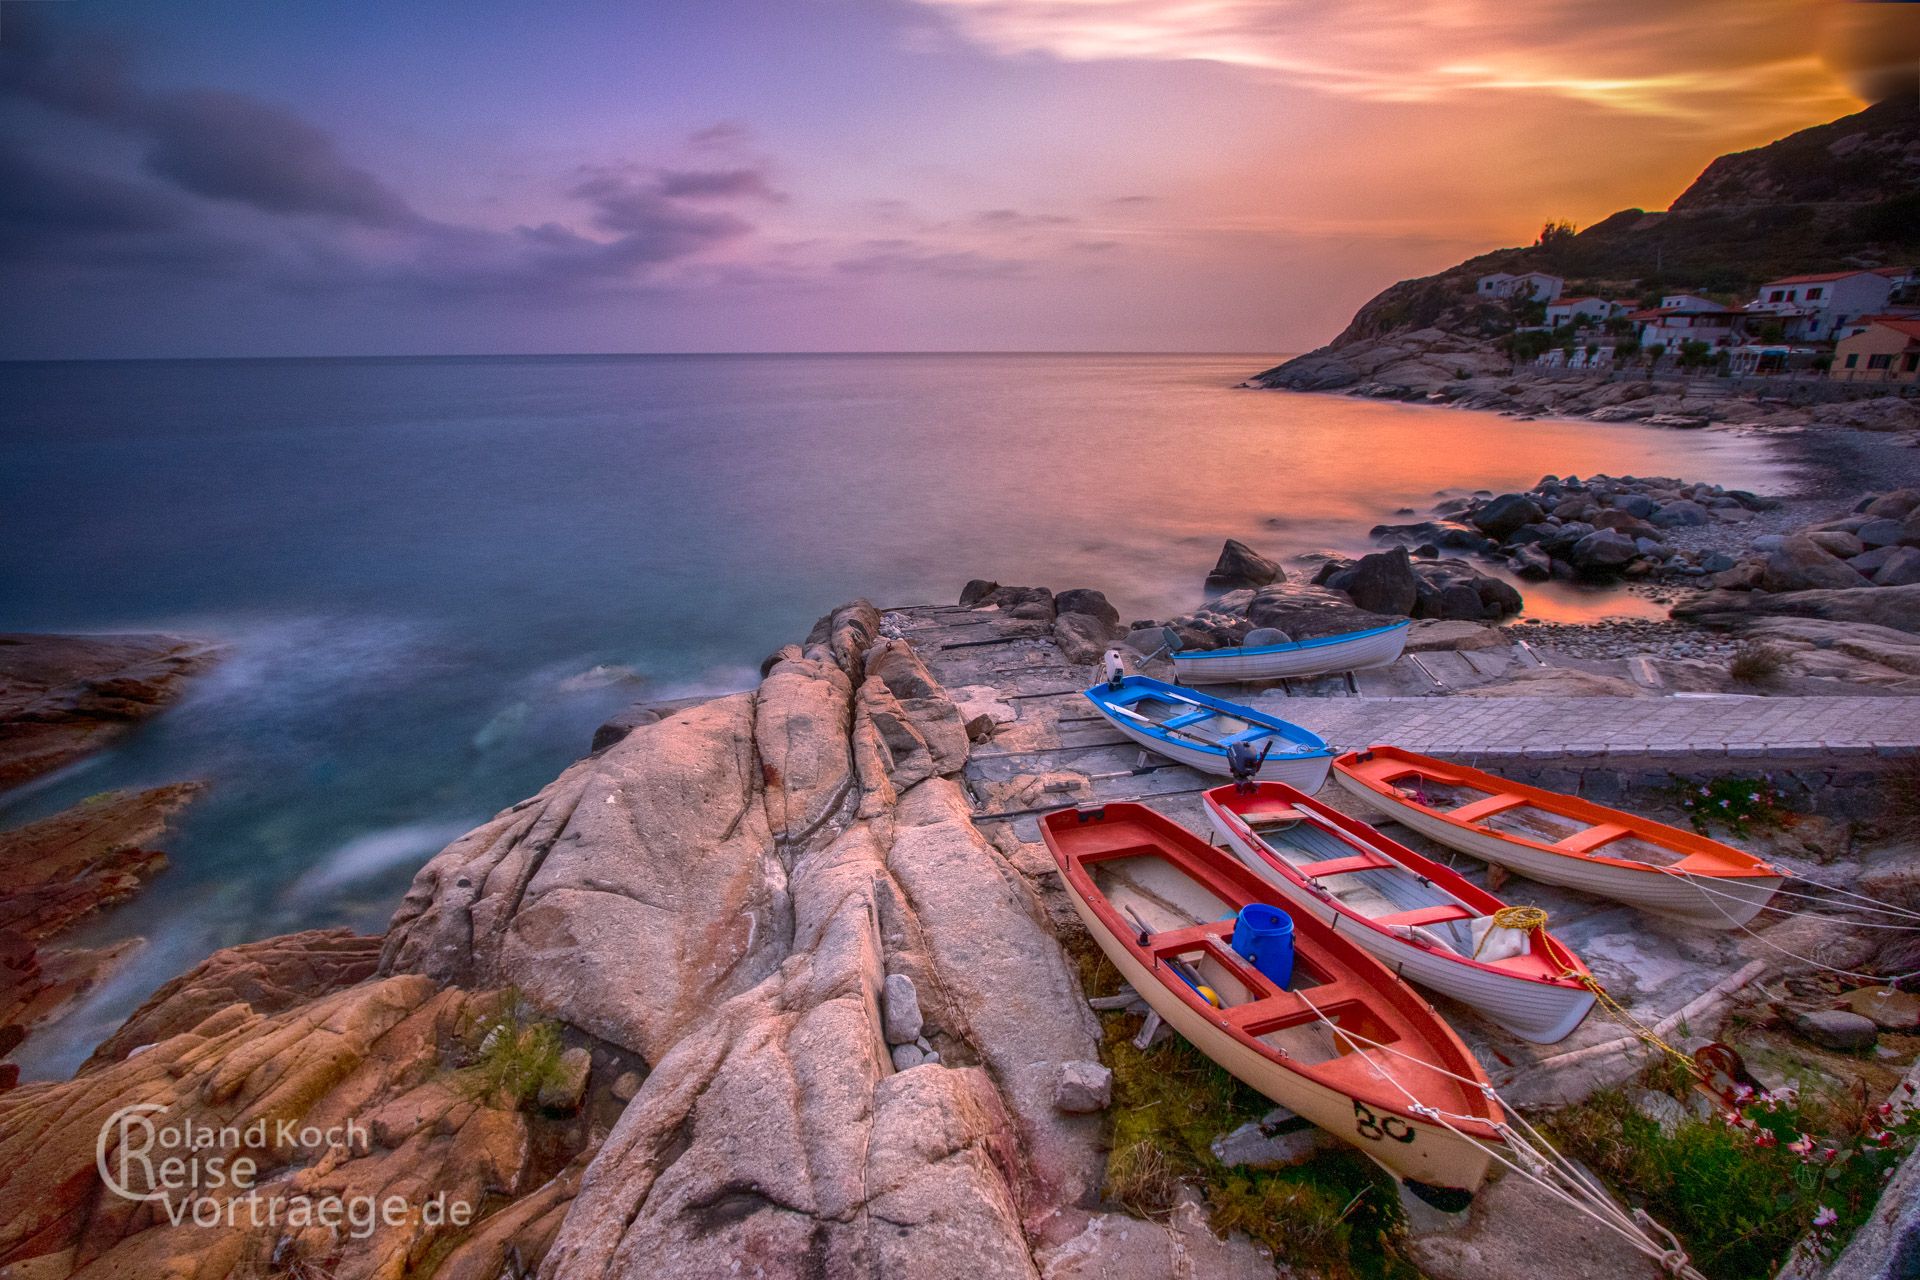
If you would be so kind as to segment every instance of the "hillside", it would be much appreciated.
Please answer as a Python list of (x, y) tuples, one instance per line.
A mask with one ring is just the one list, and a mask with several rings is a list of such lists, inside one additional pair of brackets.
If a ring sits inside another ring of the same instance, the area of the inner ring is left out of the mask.
[(1920, 261), (1920, 101), (1903, 97), (1882, 102), (1836, 121), (1804, 130), (1763, 147), (1720, 157), (1664, 213), (1625, 209), (1575, 234), (1532, 246), (1491, 251), (1435, 275), (1399, 282), (1368, 301), (1329, 346), (1256, 376), (1259, 385), (1314, 389), (1343, 385), (1369, 373), (1363, 366), (1350, 378), (1327, 361), (1333, 353), (1363, 356), (1356, 346), (1389, 342), (1397, 335), (1432, 329), (1459, 341), (1460, 349), (1442, 353), (1463, 368), (1476, 363), (1457, 359), (1513, 325), (1510, 308), (1473, 297), (1473, 281), (1492, 271), (1547, 271), (1568, 278), (1568, 292), (1637, 297), (1680, 288), (1736, 295), (1781, 274)]

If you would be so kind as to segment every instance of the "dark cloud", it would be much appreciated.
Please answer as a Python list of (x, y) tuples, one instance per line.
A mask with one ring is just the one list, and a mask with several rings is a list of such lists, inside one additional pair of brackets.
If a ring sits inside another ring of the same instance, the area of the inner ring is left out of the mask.
[(146, 93), (133, 77), (130, 61), (116, 46), (91, 37), (65, 37), (40, 20), (17, 22), (9, 14), (8, 41), (0, 50), (0, 94), (24, 99), (134, 137), (144, 144), (147, 171), (195, 195), (245, 204), (269, 213), (316, 215), (381, 227), (403, 226), (419, 220), (406, 201), (371, 174), (345, 161), (328, 135), (284, 108), (246, 95), (207, 90)]
[(752, 140), (752, 132), (743, 122), (725, 120), (695, 131), (688, 136), (688, 144), (698, 148), (726, 149), (744, 145)]
[(1108, 203), (1117, 206), (1136, 206), (1154, 202), (1157, 197), (1141, 194), (1130, 194), (1111, 199)]
[(671, 197), (706, 199), (758, 199), (777, 203), (786, 200), (785, 194), (773, 188), (765, 171), (754, 166), (721, 170), (662, 170), (657, 177), (660, 194)]
[(1077, 219), (1064, 215), (1050, 214), (1027, 214), (1011, 208), (982, 211), (974, 215), (970, 221), (977, 227), (988, 230), (1009, 231), (1023, 231), (1063, 226), (1075, 223)]
[(1033, 264), (1025, 260), (996, 257), (971, 250), (946, 249), (904, 239), (882, 239), (863, 242), (858, 252), (833, 264), (838, 272), (855, 275), (911, 274), (956, 279), (1008, 279), (1026, 274)]

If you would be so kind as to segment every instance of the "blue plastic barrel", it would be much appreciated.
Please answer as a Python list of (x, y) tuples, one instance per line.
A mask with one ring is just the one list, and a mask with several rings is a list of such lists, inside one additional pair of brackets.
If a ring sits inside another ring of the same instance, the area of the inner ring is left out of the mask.
[(1289, 988), (1294, 962), (1293, 922), (1287, 913), (1272, 905), (1253, 903), (1245, 906), (1238, 913), (1232, 939), (1232, 949), (1253, 964), (1258, 971), (1284, 989)]

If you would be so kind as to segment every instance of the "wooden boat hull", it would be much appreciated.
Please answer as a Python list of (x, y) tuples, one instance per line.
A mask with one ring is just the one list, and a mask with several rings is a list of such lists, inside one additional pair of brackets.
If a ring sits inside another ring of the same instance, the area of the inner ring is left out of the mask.
[(1147, 703), (1172, 704), (1197, 716), (1237, 720), (1263, 737), (1251, 744), (1256, 750), (1269, 743), (1272, 749), (1257, 771), (1258, 780), (1282, 782), (1311, 794), (1326, 782), (1334, 753), (1321, 739), (1298, 726), (1252, 708), (1143, 677), (1130, 675), (1115, 689), (1103, 683), (1085, 690), (1086, 699), (1121, 733), (1151, 751), (1203, 773), (1221, 777), (1232, 777), (1224, 738), (1208, 742), (1191, 731), (1175, 730), (1128, 712)]
[[(1470, 1087), (1438, 1100), (1439, 1109), (1459, 1116), (1455, 1130), (1413, 1110), (1410, 1099), (1379, 1080), (1371, 1061), (1354, 1061), (1344, 1053), (1331, 1060), (1369, 1090), (1345, 1091), (1311, 1074), (1319, 1068), (1270, 1049), (1263, 1051), (1249, 1034), (1262, 1024), (1257, 1019), (1234, 1026), (1231, 1009), (1214, 1007), (1171, 978), (1163, 962), (1133, 936), (1134, 927), (1119, 918), (1082, 863), (1066, 853), (1055, 835), (1085, 819), (1068, 809), (1043, 819), (1042, 829), (1079, 918), (1120, 974), (1163, 1020), (1211, 1060), (1260, 1093), (1356, 1147), (1394, 1175), (1417, 1184), (1423, 1195), (1434, 1189), (1471, 1193), (1484, 1181), (1498, 1143), (1499, 1107)], [(1399, 1043), (1416, 1061), (1422, 1052), (1438, 1055), (1457, 1070), (1481, 1076), (1477, 1064), (1432, 1010), (1357, 947), (1333, 940), (1316, 925), (1296, 914), (1297, 965), (1307, 963), (1316, 945), (1338, 947), (1348, 976), (1342, 987), (1315, 987), (1332, 1006), (1339, 990), (1363, 981), (1383, 993), (1373, 997), (1402, 1010), (1416, 1010), (1433, 1041), (1429, 1048), (1413, 1037)], [(1246, 901), (1262, 900), (1260, 883), (1224, 853), (1184, 831), (1191, 856), (1211, 858), (1242, 884)], [(1394, 1072), (1421, 1071), (1393, 1057), (1377, 1058)], [(1115, 804), (1092, 815), (1098, 821), (1109, 811), (1143, 811), (1143, 806)], [(1467, 1118), (1475, 1106), (1481, 1119)]]
[(1172, 654), (1177, 680), (1186, 685), (1272, 680), (1362, 670), (1391, 664), (1402, 655), (1411, 626), (1410, 620), (1364, 631), (1256, 648), (1243, 647)]
[[(1558, 1043), (1572, 1033), (1590, 1012), (1597, 997), (1585, 986), (1537, 980), (1489, 966), (1464, 962), (1457, 954), (1418, 944), (1395, 933), (1375, 929), (1274, 866), (1269, 854), (1209, 796), (1208, 811), (1213, 828), (1230, 850), (1288, 902), (1337, 928), (1345, 922), (1344, 936), (1371, 953), (1398, 976), (1461, 1001), (1521, 1039), (1544, 1044)], [(1392, 843), (1374, 833), (1382, 845)]]
[[(1685, 867), (1632, 864), (1613, 859), (1576, 856), (1535, 842), (1515, 839), (1422, 806), (1355, 775), (1346, 762), (1366, 753), (1351, 753), (1335, 763), (1340, 785), (1370, 806), (1436, 842), (1533, 879), (1625, 903), (1642, 910), (1702, 928), (1728, 930), (1744, 926), (1764, 909), (1786, 876), (1730, 847), (1598, 806), (1580, 805), (1623, 818), (1631, 832), (1653, 831), (1679, 838), (1680, 845), (1709, 844), (1751, 864), (1754, 870), (1737, 874), (1706, 872)], [(1571, 799), (1409, 753), (1395, 752), (1395, 757), (1429, 764), (1451, 775), (1471, 780), (1485, 779), (1502, 790), (1552, 802)]]

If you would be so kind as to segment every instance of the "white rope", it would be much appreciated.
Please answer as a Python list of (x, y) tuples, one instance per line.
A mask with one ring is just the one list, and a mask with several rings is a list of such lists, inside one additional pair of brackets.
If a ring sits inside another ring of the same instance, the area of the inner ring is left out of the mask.
[[(1854, 978), (1878, 985), (1882, 984), (1890, 986), (1910, 978), (1920, 976), (1920, 970), (1891, 977), (1845, 970), (1796, 953), (1774, 943), (1741, 921), (1737, 920), (1718, 903), (1711, 892), (1706, 892), (1708, 903), (1734, 926), (1770, 949), (1794, 960), (1842, 977)], [(1684, 876), (1686, 880), (1704, 891), (1704, 887), (1694, 877)], [(1806, 918), (1823, 918), (1815, 915)], [(1836, 918), (1823, 917), (1832, 921)], [(1848, 922), (1834, 921), (1843, 924)]]
[[(1409, 1113), (1428, 1118), (1574, 1210), (1623, 1237), (1629, 1245), (1683, 1280), (1706, 1280), (1691, 1265), (1672, 1233), (1638, 1209), (1629, 1216), (1614, 1200), (1568, 1160), (1485, 1081), (1466, 1077), (1340, 1027), (1301, 992), (1293, 993), (1376, 1073), (1407, 1099)], [(1451, 1079), (1470, 1085), (1526, 1130), (1525, 1137), (1509, 1123), (1449, 1113), (1423, 1102), (1361, 1047), (1394, 1053)], [(1516, 1154), (1514, 1158), (1451, 1123), (1455, 1119), (1488, 1126), (1501, 1136), (1501, 1144)], [(1672, 1246), (1664, 1249), (1649, 1232), (1657, 1229)], [(1519, 1157), (1530, 1159), (1532, 1167), (1521, 1165)]]
[(1831, 893), (1855, 899), (1869, 904), (1874, 908), (1893, 914), (1898, 914), (1920, 919), (1920, 912), (1883, 901), (1864, 894), (1820, 882), (1803, 875), (1794, 875), (1796, 879)]
[[(1905, 925), (1851, 920), (1836, 914), (1799, 911), (1773, 905), (1771, 897), (1764, 909), (1792, 918), (1803, 918), (1825, 920), (1855, 928), (1876, 929), (1911, 932), (1920, 932), (1920, 923)], [(1733, 899), (1743, 903), (1751, 902), (1749, 898), (1712, 886), (1707, 877), (1695, 876), (1689, 873), (1668, 870), (1668, 874), (1683, 878), (1700, 890), (1711, 895)], [(1827, 900), (1776, 889), (1773, 896), (1792, 896), (1816, 902), (1827, 902)], [(1863, 910), (1864, 908), (1842, 906), (1840, 910)]]

